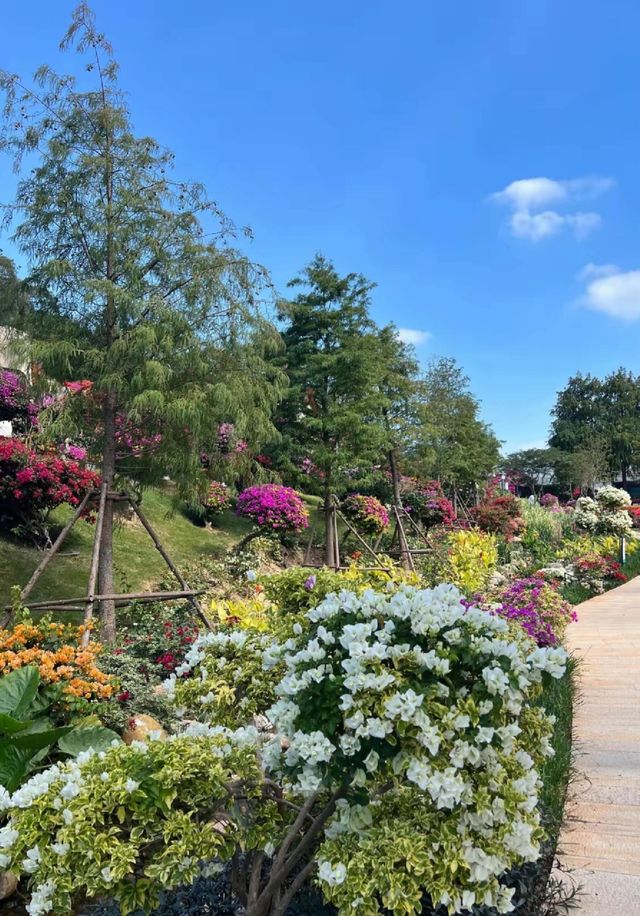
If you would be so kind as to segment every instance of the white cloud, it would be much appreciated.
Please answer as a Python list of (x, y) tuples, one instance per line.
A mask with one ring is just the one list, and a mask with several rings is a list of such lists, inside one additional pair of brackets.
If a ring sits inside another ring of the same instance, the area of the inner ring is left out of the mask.
[(559, 233), (565, 229), (572, 231), (578, 239), (584, 238), (601, 224), (600, 214), (590, 211), (584, 212), (577, 210), (569, 212), (560, 212), (556, 209), (550, 209), (549, 205), (569, 207), (577, 205), (580, 201), (593, 199), (613, 187), (613, 179), (594, 176), (567, 180), (555, 180), (544, 177), (516, 180), (500, 191), (491, 195), (491, 199), (512, 209), (509, 225), (514, 236), (536, 242)]
[(585, 267), (581, 269), (577, 276), (577, 279), (582, 282), (586, 282), (591, 279), (597, 277), (609, 276), (620, 272), (619, 268), (615, 265), (610, 264), (598, 265), (589, 262)]
[(420, 329), (402, 328), (398, 328), (397, 333), (398, 338), (404, 343), (419, 346), (428, 342), (431, 338), (431, 333)]
[(587, 283), (585, 294), (581, 303), (585, 307), (628, 322), (640, 319), (640, 270), (623, 271), (613, 265), (601, 265), (589, 264), (579, 273), (579, 279)]

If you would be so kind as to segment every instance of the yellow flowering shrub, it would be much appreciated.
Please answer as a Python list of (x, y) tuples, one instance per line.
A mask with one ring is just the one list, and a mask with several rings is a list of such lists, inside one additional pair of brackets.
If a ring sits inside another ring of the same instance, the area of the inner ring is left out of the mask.
[[(595, 554), (606, 557), (618, 558), (620, 550), (620, 539), (614, 535), (602, 536), (585, 535), (577, 538), (565, 541), (558, 553), (558, 558), (569, 561), (573, 561), (587, 555)], [(633, 538), (626, 538), (626, 551), (627, 557), (632, 556), (640, 547), (640, 542)]]
[(385, 590), (390, 582), (395, 585), (406, 585), (418, 587), (422, 584), (422, 579), (418, 573), (403, 569), (389, 558), (380, 555), (379, 563), (385, 569), (366, 568), (368, 560), (364, 559), (364, 567), (352, 562), (347, 569), (338, 574), (345, 582), (344, 588), (359, 590), (363, 588), (371, 588), (378, 591)]
[(266, 631), (270, 629), (270, 620), (273, 615), (273, 609), (271, 604), (262, 594), (254, 598), (244, 599), (212, 601), (210, 607), (212, 617), (224, 625), (231, 626), (238, 626), (243, 629), (251, 629), (261, 631)]
[(50, 617), (44, 617), (36, 622), (27, 617), (10, 629), (0, 629), (0, 676), (25, 666), (37, 667), (43, 684), (61, 684), (63, 693), (71, 697), (87, 699), (108, 699), (113, 693), (112, 679), (99, 668), (96, 660), (102, 648), (98, 642), (90, 641), (85, 647), (80, 644), (86, 627), (54, 622)]
[(469, 595), (484, 589), (498, 564), (498, 552), (496, 536), (475, 529), (453, 531), (448, 538), (448, 555), (445, 564), (445, 579), (459, 587), (463, 592)]

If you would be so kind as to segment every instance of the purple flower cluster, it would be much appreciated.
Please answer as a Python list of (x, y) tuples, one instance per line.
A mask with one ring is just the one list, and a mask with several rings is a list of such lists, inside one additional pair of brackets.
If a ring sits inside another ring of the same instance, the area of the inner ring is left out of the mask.
[(71, 458), (77, 461), (82, 461), (86, 460), (87, 456), (87, 450), (83, 447), (72, 444), (68, 444), (65, 450), (67, 455)]
[(20, 375), (9, 370), (4, 370), (0, 372), (0, 403), (8, 408), (12, 408), (19, 409), (24, 403), (26, 395), (26, 387), (24, 381)]
[(235, 434), (235, 426), (231, 423), (222, 423), (218, 426), (217, 435), (217, 447), (221, 452), (225, 452), (229, 450)]
[(534, 641), (540, 646), (552, 646), (558, 643), (568, 623), (577, 620), (577, 615), (568, 602), (564, 600), (556, 587), (540, 576), (532, 576), (516, 580), (501, 592), (499, 605), (495, 612), (506, 619), (517, 621)]
[(30, 424), (34, 424), (38, 413), (43, 405), (30, 399), (26, 380), (18, 373), (8, 370), (0, 370), (0, 418), (12, 420), (21, 416), (29, 418)]
[(558, 497), (550, 493), (546, 493), (541, 496), (540, 501), (540, 505), (550, 511), (555, 512), (560, 512), (561, 509)]
[(307, 510), (299, 494), (293, 488), (271, 483), (249, 487), (240, 494), (237, 500), (236, 512), (239, 516), (251, 519), (262, 528), (278, 532), (290, 532), (297, 533), (308, 527), (309, 522)]

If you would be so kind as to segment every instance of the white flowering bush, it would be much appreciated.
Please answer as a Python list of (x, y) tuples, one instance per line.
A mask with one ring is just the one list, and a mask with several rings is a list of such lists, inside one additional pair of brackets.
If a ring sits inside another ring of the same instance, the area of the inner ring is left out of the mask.
[(0, 868), (30, 876), (31, 898), (26, 910), (31, 916), (74, 912), (74, 901), (87, 897), (112, 896), (120, 902), (124, 914), (139, 906), (148, 912), (157, 904), (160, 889), (194, 881), (200, 872), (199, 861), (230, 858), (239, 839), (220, 829), (218, 809), (230, 809), (229, 801), (239, 793), (244, 797), (259, 793), (260, 773), (255, 752), (255, 730), (219, 731), (206, 736), (187, 735), (167, 741), (135, 742), (130, 746), (120, 743), (103, 752), (85, 752), (74, 761), (52, 767), (35, 776), (11, 796), (0, 788), (0, 809), (9, 818), (0, 831)]
[(598, 491), (595, 500), (589, 497), (581, 497), (577, 500), (573, 518), (577, 527), (589, 532), (620, 537), (628, 536), (632, 529), (632, 520), (626, 509), (631, 503), (631, 498), (625, 490), (611, 486), (605, 486)]
[(205, 633), (195, 641), (186, 655), (184, 661), (163, 684), (167, 694), (174, 704), (179, 717), (186, 717), (214, 724), (233, 727), (240, 722), (246, 722), (266, 709), (275, 700), (275, 687), (279, 678), (277, 667), (266, 673), (263, 664), (263, 652), (273, 644), (273, 636), (259, 631), (234, 628), (222, 628), (218, 631)]
[(598, 507), (596, 501), (590, 497), (580, 497), (576, 502), (573, 519), (576, 526), (590, 532), (595, 532), (599, 519)]
[[(443, 584), (431, 590), (403, 587), (390, 593), (330, 594), (283, 643), (262, 634), (232, 641), (228, 632), (196, 641), (186, 669), (166, 684), (176, 701), (196, 710), (201, 721), (174, 741), (111, 750), (41, 776), (36, 792), (5, 800), (9, 832), (2, 840), (5, 866), (32, 874), (34, 916), (66, 903), (74, 893), (113, 894), (126, 910), (147, 901), (158, 888), (191, 879), (200, 861), (232, 859), (232, 880), (249, 916), (282, 916), (301, 884), (313, 877), (342, 915), (420, 914), (425, 895), (453, 913), (480, 903), (508, 913), (512, 894), (497, 880), (505, 870), (536, 858), (543, 833), (537, 808), (540, 766), (550, 753), (551, 722), (533, 702), (545, 676), (561, 677), (567, 659), (562, 649), (538, 649), (525, 635), (513, 634), (505, 620), (463, 605), (457, 588)], [(240, 727), (256, 714), (266, 715), (272, 729), (260, 732), (249, 726), (233, 731), (205, 723), (229, 714), (228, 704), (215, 703), (216, 690), (232, 689)], [(241, 705), (250, 688), (246, 667), (271, 686)]]
[(609, 512), (623, 509), (631, 505), (631, 497), (627, 491), (613, 486), (603, 486), (596, 494), (597, 501), (600, 507), (605, 511)]

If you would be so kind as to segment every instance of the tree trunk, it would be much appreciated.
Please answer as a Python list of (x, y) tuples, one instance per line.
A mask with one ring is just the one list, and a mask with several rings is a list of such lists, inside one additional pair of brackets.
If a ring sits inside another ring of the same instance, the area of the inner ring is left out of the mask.
[(324, 509), (325, 531), (325, 565), (331, 567), (335, 567), (335, 538), (334, 515), (333, 498), (331, 490), (329, 475), (327, 474), (324, 485)]
[[(98, 569), (99, 594), (114, 594), (113, 556), (113, 516), (114, 504), (107, 494)], [(113, 490), (115, 471), (115, 398), (109, 393), (106, 401), (103, 415), (104, 421), (104, 440), (102, 470), (103, 481), (107, 484), (108, 494)], [(115, 601), (103, 599), (100, 603), (101, 638), (104, 643), (111, 645), (116, 641), (116, 616)]]
[(393, 497), (394, 506), (396, 507), (396, 519), (401, 557), (401, 562), (403, 569), (407, 570), (411, 569), (411, 557), (402, 522), (403, 509), (400, 490), (400, 476), (398, 468), (395, 448), (391, 448), (388, 453), (388, 457), (392, 483)]

